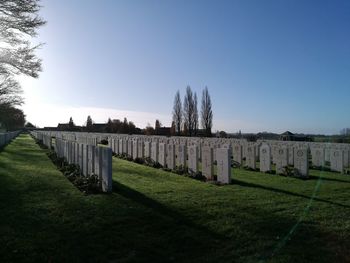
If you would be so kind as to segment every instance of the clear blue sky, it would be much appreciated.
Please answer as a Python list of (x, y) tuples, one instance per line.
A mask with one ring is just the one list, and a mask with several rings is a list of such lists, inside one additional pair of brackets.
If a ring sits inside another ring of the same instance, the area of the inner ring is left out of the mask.
[(41, 126), (67, 122), (70, 114), (81, 125), (89, 113), (95, 121), (105, 121), (110, 114), (116, 114), (110, 118), (123, 118), (129, 111), (129, 118), (141, 126), (148, 122), (153, 125), (157, 115), (165, 125), (169, 125), (175, 92), (179, 89), (183, 98), (186, 86), (190, 85), (200, 98), (202, 89), (207, 85), (212, 98), (214, 114), (214, 128), (231, 132), (286, 131), (312, 133), (338, 133), (342, 128), (350, 126), (350, 1), (292, 0), (261, 1), (245, 0), (239, 1), (139, 0), (93, 0), (42, 0), (43, 8), (41, 14), (49, 23), (40, 30), (38, 41), (47, 43), (38, 54), (43, 60), (44, 69), (39, 80), (22, 80), (28, 104), (24, 106), (29, 120)]

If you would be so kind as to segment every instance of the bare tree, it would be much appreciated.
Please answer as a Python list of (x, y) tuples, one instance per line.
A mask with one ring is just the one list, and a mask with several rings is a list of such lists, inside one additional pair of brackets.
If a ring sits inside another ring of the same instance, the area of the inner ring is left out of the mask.
[(189, 133), (184, 135), (188, 135), (191, 136), (193, 135), (194, 127), (194, 100), (192, 91), (190, 87), (191, 86), (187, 86), (186, 93), (184, 100), (183, 112), (184, 118), (184, 126), (185, 124), (188, 132)]
[(197, 95), (195, 91), (194, 95), (193, 108), (193, 127), (194, 135), (197, 135), (198, 131), (199, 122), (198, 119), (199, 119), (198, 114), (198, 110), (197, 103), (198, 105), (197, 99)]
[(175, 131), (177, 135), (180, 135), (181, 131), (182, 123), (182, 104), (180, 96), (180, 92), (178, 90), (175, 96), (173, 110), (173, 121), (175, 124)]
[(212, 127), (213, 117), (212, 107), (211, 100), (207, 87), (206, 86), (202, 93), (202, 97), (201, 114), (201, 123), (202, 127), (205, 131), (205, 135), (209, 137), (211, 137), (212, 133), (211, 131)]
[(23, 101), (23, 99), (20, 94), (22, 93), (21, 87), (20, 87), (19, 83), (8, 75), (4, 76), (2, 76), (0, 82), (0, 107), (12, 107), (22, 105)]
[(0, 75), (10, 75), (25, 74), (36, 78), (41, 70), (41, 60), (35, 56), (35, 50), (41, 45), (32, 46), (29, 38), (37, 36), (37, 29), (41, 26), (45, 24), (44, 20), (37, 15), (40, 9), (39, 0), (0, 0), (0, 40), (1, 44), (0, 53)]
[(157, 119), (156, 118), (155, 125), (155, 134), (158, 135), (159, 135), (160, 129), (162, 125), (160, 121)]
[(91, 132), (93, 129), (93, 121), (90, 115), (87, 117), (86, 126), (86, 131)]
[(0, 110), (0, 123), (9, 123), (9, 118), (13, 118), (14, 121), (24, 121), (24, 116), (23, 111), (13, 108), (22, 104), (24, 99), (21, 96), (21, 90), (20, 85), (13, 76), (22, 74), (37, 78), (41, 68), (41, 60), (36, 57), (35, 52), (42, 44), (31, 46), (31, 38), (37, 36), (37, 29), (46, 23), (37, 15), (40, 9), (39, 0), (1, 0), (0, 3)]

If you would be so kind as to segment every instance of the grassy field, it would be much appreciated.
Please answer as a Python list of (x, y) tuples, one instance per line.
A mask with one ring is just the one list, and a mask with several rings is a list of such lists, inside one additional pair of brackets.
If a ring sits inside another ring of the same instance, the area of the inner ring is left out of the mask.
[(233, 173), (233, 185), (217, 186), (114, 158), (113, 163), (113, 176), (114, 190), (112, 194), (84, 196), (58, 171), (47, 157), (44, 150), (40, 149), (28, 135), (22, 135), (0, 152), (0, 262), (350, 262), (350, 176), (311, 170), (312, 179), (307, 181), (235, 169)]

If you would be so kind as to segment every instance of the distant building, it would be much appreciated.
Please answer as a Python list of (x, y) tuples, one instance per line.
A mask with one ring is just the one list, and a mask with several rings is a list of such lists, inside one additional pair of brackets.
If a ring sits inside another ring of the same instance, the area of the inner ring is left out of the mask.
[(302, 134), (294, 134), (289, 131), (286, 131), (280, 135), (280, 140), (285, 141), (312, 141), (312, 140), (311, 136), (309, 136)]
[(43, 130), (52, 131), (56, 131), (59, 129), (56, 127), (44, 127)]
[(60, 131), (68, 131), (69, 129), (70, 128), (68, 123), (59, 123), (57, 127), (57, 130)]
[(59, 123), (57, 127), (57, 131), (80, 131), (83, 129), (81, 128), (83, 127), (79, 126), (70, 127), (69, 123)]

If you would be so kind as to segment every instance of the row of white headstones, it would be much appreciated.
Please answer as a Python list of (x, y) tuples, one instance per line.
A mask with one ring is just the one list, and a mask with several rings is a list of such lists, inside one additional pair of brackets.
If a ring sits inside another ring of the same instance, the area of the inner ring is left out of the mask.
[(20, 134), (20, 131), (14, 131), (12, 132), (0, 133), (0, 148), (4, 147), (5, 146), (9, 143)]
[(311, 154), (313, 166), (321, 167), (325, 166), (325, 162), (329, 160), (332, 171), (343, 172), (345, 167), (349, 167), (349, 158), (350, 146), (346, 144), (318, 143), (306, 142), (260, 141), (253, 143), (238, 139), (203, 138), (185, 137), (144, 136), (140, 135), (117, 135), (96, 133), (46, 132), (52, 136), (66, 140), (91, 145), (95, 145), (103, 139), (108, 140), (108, 145), (115, 154), (125, 154), (134, 159), (139, 158), (149, 158), (167, 168), (174, 169), (178, 166), (188, 167), (189, 173), (195, 173), (199, 171), (199, 161), (202, 166), (201, 170), (203, 175), (209, 180), (214, 179), (214, 163), (216, 160), (217, 168), (217, 180), (222, 183), (229, 183), (231, 175), (231, 155), (236, 163), (242, 164), (245, 157), (245, 166), (256, 169), (258, 161), (260, 161), (259, 169), (263, 172), (267, 172), (272, 170), (272, 164), (275, 164), (276, 173), (283, 173), (284, 167), (289, 165), (293, 166), (300, 176), (308, 177), (309, 171), (309, 155)]
[(55, 139), (55, 143), (52, 142), (52, 138), (51, 134), (49, 134), (33, 131), (35, 132), (31, 132), (32, 136), (43, 143), (47, 147), (54, 150), (59, 158), (64, 158), (68, 164), (74, 164), (80, 167), (80, 171), (82, 176), (89, 176), (93, 174), (98, 176), (101, 188), (103, 192), (112, 192), (112, 152), (111, 148), (89, 144), (79, 143), (75, 141), (70, 141), (58, 138)]

